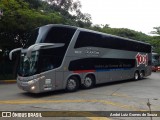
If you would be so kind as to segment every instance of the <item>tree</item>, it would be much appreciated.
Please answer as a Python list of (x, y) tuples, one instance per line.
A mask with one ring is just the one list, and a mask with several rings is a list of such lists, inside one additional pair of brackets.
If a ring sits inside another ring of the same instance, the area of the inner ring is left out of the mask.
[(78, 11), (81, 7), (81, 4), (79, 0), (75, 1), (75, 2), (72, 0), (45, 0), (52, 5), (53, 7), (54, 5), (54, 9), (58, 9), (58, 10), (62, 9), (66, 11), (72, 11), (70, 12), (74, 11)]
[(155, 31), (151, 31), (151, 34), (155, 34), (160, 35), (160, 26), (158, 27), (154, 27), (152, 28), (156, 30)]
[(153, 27), (154, 31), (151, 31), (151, 34), (153, 34), (157, 36), (152, 36), (152, 39), (148, 42), (150, 42), (150, 45), (151, 43), (153, 47), (153, 51), (159, 53), (160, 55), (160, 26), (156, 27)]
[(80, 9), (81, 9), (81, 4), (79, 0), (75, 1), (71, 0), (47, 0), (47, 2), (51, 4), (51, 6), (52, 10), (53, 10), (60, 13), (63, 17), (64, 15), (65, 20), (67, 24), (73, 25), (81, 27), (87, 27), (91, 26), (92, 22), (91, 21), (91, 15), (87, 13), (82, 13)]
[(19, 46), (24, 44), (24, 42), (25, 42), (23, 38), (25, 32), (30, 31), (30, 30), (43, 25), (51, 23), (63, 23), (63, 16), (58, 13), (58, 12), (49, 13), (38, 11), (40, 10), (30, 9), (30, 5), (22, 0), (1, 0), (0, 3), (0, 8), (2, 8), (4, 12), (3, 15), (3, 16), (0, 21), (0, 38), (4, 38), (0, 40), (1, 46), (7, 46), (11, 44), (9, 43), (15, 44), (15, 46)]
[(25, 0), (25, 2), (27, 2), (29, 4), (30, 8), (35, 9), (37, 9), (42, 6), (42, 1), (40, 0)]

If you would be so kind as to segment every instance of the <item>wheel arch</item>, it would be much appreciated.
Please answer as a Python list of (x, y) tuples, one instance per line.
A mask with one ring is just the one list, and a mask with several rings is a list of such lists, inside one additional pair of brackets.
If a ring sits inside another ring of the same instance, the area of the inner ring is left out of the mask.
[(143, 69), (139, 72), (142, 72), (145, 77), (145, 70)]

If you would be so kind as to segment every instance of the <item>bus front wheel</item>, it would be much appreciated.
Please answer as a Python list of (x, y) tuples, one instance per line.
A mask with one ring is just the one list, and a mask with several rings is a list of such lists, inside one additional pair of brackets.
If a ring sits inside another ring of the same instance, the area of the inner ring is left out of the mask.
[(78, 78), (73, 76), (74, 77), (70, 77), (67, 82), (66, 89), (68, 92), (73, 92), (77, 90), (78, 90), (79, 86), (79, 83)]

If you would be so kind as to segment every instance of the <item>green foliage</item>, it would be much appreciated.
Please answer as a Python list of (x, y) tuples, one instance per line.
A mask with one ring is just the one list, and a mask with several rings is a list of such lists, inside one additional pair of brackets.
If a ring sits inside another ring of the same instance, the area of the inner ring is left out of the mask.
[(153, 51), (160, 54), (160, 36), (154, 36), (150, 38), (153, 38), (148, 41), (153, 47)]
[[(0, 9), (4, 10), (4, 15), (1, 17), (0, 22), (0, 47), (1, 49), (3, 45), (3, 48), (8, 47), (10, 43), (14, 46), (16, 47), (21, 45), (25, 43), (23, 39), (25, 31), (26, 32), (37, 27), (48, 24), (56, 24), (60, 23), (62, 24), (66, 24), (83, 27), (88, 26), (92, 24), (90, 20), (91, 18), (90, 14), (85, 14), (81, 13), (80, 9), (81, 5), (79, 1), (72, 2), (74, 1), (72, 0), (47, 0), (52, 4), (48, 4), (47, 2), (39, 0), (1, 0), (0, 3)], [(73, 15), (69, 12), (74, 12), (75, 14)]]
[(156, 30), (155, 31), (151, 31), (152, 34), (160, 35), (160, 26), (158, 27), (154, 27), (152, 28)]
[[(97, 25), (91, 26), (92, 24), (91, 19), (91, 15), (86, 13), (82, 13), (80, 9), (81, 9), (81, 4), (79, 0), (75, 1), (71, 0), (46, 0), (51, 3), (49, 5), (46, 1), (38, 0), (1, 0), (0, 3), (0, 9), (2, 9), (4, 13), (0, 20), (0, 49), (8, 47), (11, 49), (15, 47), (19, 47), (24, 44), (25, 40), (24, 39), (24, 33), (33, 29), (40, 26), (47, 24), (65, 24), (87, 28), (97, 31), (103, 32), (109, 34), (115, 35), (128, 38), (137, 40), (147, 42), (153, 45), (154, 51), (160, 53), (160, 38), (158, 35), (157, 37), (149, 36), (141, 32), (139, 32), (132, 30), (124, 28), (110, 28), (108, 24), (104, 25)], [(160, 27), (154, 27), (155, 31), (151, 31), (153, 32), (151, 33), (160, 34)]]
[(1, 20), (0, 22), (1, 26), (1, 29), (6, 29), (8, 31), (15, 31), (15, 27), (17, 31), (18, 30), (23, 31), (29, 30), (42, 25), (50, 23), (61, 23), (63, 21), (63, 17), (56, 12), (52, 13), (47, 13), (35, 10), (36, 9), (31, 9), (29, 8), (29, 4), (25, 2), (22, 0), (8, 0), (9, 2), (7, 3), (3, 1), (7, 1), (5, 0), (1, 0), (3, 6), (0, 6), (4, 11), (4, 15)]
[(22, 0), (1, 0), (0, 3), (0, 8), (3, 9), (4, 13), (4, 14), (0, 20), (0, 42), (1, 44), (0, 48), (5, 47), (7, 47), (9, 44), (10, 43), (14, 44), (16, 46), (22, 45), (23, 41), (23, 35), (26, 31), (30, 31), (30, 30), (43, 25), (53, 23), (63, 23), (64, 21), (63, 16), (56, 12), (50, 13), (52, 12), (42, 12), (37, 9), (30, 9), (30, 5)]
[(125, 28), (110, 28), (109, 25), (105, 24), (107, 25), (103, 25), (99, 26), (101, 25), (96, 25), (92, 27), (90, 27), (90, 29), (102, 32), (109, 34), (110, 34), (123, 37), (137, 40), (142, 41), (146, 41), (150, 40), (150, 36), (147, 35), (141, 32), (139, 32)]

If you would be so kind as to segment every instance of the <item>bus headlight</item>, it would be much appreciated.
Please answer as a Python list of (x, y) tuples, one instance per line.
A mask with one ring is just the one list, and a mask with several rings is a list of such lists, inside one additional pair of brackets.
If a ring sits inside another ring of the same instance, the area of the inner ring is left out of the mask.
[(32, 85), (31, 90), (35, 90), (35, 86), (33, 86)]

